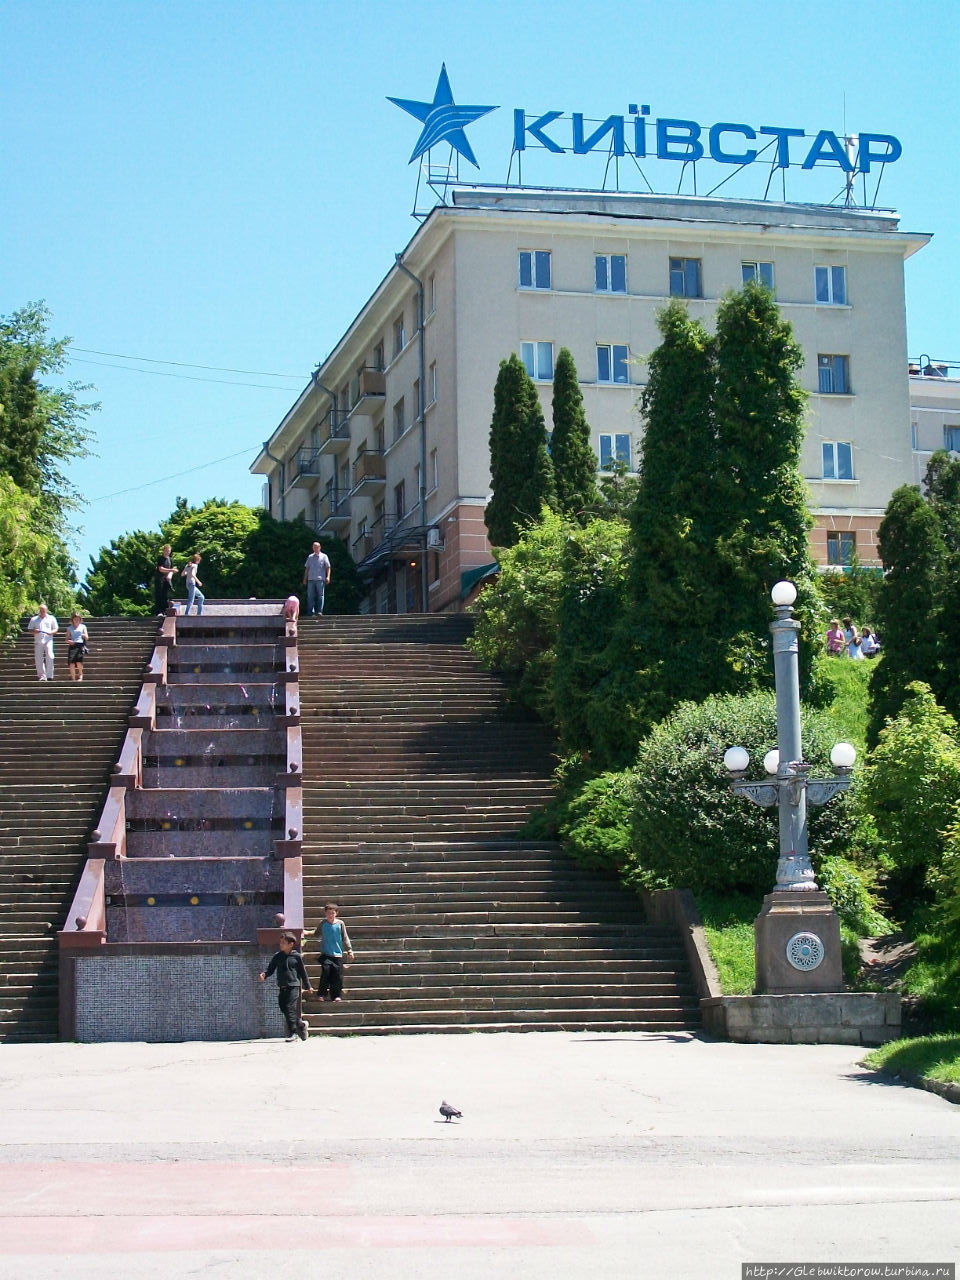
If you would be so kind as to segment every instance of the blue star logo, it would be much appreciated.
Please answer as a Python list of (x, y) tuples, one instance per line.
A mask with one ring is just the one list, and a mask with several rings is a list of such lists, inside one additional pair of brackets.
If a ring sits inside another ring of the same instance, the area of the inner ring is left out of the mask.
[(387, 97), (390, 101), (419, 120), (423, 127), (410, 159), (410, 164), (434, 146), (446, 140), (461, 155), (476, 167), (480, 167), (464, 132), (466, 126), (497, 108), (496, 106), (457, 106), (454, 101), (444, 63), (441, 69), (433, 101), (423, 102)]

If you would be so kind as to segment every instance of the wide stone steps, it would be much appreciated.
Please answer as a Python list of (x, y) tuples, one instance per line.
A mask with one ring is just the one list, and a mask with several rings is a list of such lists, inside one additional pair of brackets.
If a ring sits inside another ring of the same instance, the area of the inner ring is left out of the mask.
[(37, 682), (31, 637), (22, 633), (11, 646), (0, 649), (0, 1040), (36, 1041), (56, 1038), (58, 1004), (56, 931), (61, 928), (86, 854), (86, 841), (98, 814), (158, 630), (156, 619), (88, 619), (91, 638), (83, 683), (70, 682), (66, 662), (65, 618), (60, 617), (61, 632), (55, 639), (55, 682)]

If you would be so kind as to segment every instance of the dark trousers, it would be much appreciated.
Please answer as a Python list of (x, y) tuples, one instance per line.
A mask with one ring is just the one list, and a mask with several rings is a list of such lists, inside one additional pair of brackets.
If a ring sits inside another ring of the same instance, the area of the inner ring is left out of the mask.
[(282, 986), (278, 988), (278, 1003), (286, 1024), (288, 1035), (296, 1035), (303, 1024), (301, 1013), (301, 990), (299, 985), (295, 986)]
[(342, 995), (343, 985), (343, 958), (322, 954), (320, 958), (321, 962), (321, 974), (318, 986), (318, 994), (321, 999), (329, 992), (332, 999), (338, 998)]

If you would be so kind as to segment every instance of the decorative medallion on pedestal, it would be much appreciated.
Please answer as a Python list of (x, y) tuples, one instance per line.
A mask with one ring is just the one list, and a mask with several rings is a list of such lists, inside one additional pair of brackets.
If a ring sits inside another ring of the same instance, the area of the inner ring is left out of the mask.
[(811, 932), (798, 932), (789, 939), (786, 945), (785, 952), (787, 961), (794, 969), (804, 972), (814, 970), (822, 963), (825, 953), (823, 942), (817, 935)]

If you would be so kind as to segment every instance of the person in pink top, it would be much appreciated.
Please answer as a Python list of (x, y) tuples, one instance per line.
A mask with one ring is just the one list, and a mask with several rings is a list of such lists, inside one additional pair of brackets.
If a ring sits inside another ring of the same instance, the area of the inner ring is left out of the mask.
[(845, 638), (839, 619), (833, 619), (826, 634), (827, 653), (833, 656), (839, 656), (843, 654), (845, 646)]

